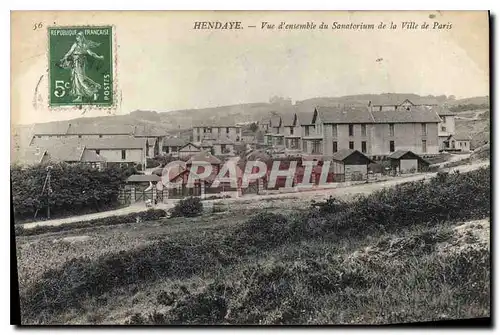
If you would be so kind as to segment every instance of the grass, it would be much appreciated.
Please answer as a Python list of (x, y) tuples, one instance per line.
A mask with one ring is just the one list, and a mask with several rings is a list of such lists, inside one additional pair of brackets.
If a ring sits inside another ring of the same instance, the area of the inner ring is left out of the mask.
[(126, 214), (126, 215), (111, 216), (102, 218), (84, 221), (67, 223), (53, 226), (45, 226), (41, 225), (26, 229), (21, 225), (15, 225), (15, 236), (24, 236), (37, 235), (41, 234), (59, 232), (76, 229), (89, 228), (93, 228), (101, 226), (106, 226), (117, 225), (127, 223), (131, 223), (139, 221), (148, 221), (157, 220), (167, 215), (167, 212), (161, 209), (149, 209), (149, 210), (142, 212)]
[[(25, 237), (24, 248), (18, 249), (21, 283), (21, 302), (23, 323), (76, 322), (150, 324), (267, 324), (387, 323), (484, 316), (489, 316), (489, 244), (474, 235), (479, 228), (470, 224), (465, 232), (455, 228), (462, 221), (488, 218), (490, 213), (489, 168), (465, 174), (450, 175), (442, 179), (435, 178), (428, 183), (415, 182), (360, 197), (348, 204), (336, 199), (317, 204), (307, 211), (288, 213), (260, 212), (253, 216), (235, 209), (216, 215), (166, 220), (148, 234), (144, 234), (148, 227), (134, 233), (133, 227), (121, 236), (125, 239), (116, 242), (109, 236), (106, 243), (96, 238), (93, 245), (81, 246), (70, 244), (74, 251), (64, 252), (65, 258), (53, 259), (49, 267), (43, 260), (30, 268), (24, 265), (32, 261), (24, 251), (31, 250), (31, 256), (50, 251), (38, 248), (42, 242), (48, 244), (33, 237)], [(170, 228), (169, 221), (183, 226), (175, 231)], [(89, 254), (88, 249), (95, 247), (103, 249)], [(88, 250), (81, 255), (76, 250)]]

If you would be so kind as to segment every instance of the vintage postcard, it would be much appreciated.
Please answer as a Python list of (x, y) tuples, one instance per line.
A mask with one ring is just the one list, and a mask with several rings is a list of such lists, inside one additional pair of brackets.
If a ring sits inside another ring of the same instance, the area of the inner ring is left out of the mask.
[(11, 310), (21, 325), (365, 325), (469, 322), (476, 325), (491, 325), (490, 236), (491, 201), (489, 12), (485, 11), (14, 11), (11, 15), (11, 168), (13, 253), (17, 262), (17, 279), (12, 288), (20, 293)]

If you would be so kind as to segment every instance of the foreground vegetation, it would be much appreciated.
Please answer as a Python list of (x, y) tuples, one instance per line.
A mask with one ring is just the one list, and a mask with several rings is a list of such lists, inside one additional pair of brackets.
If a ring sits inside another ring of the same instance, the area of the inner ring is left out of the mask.
[[(83, 164), (70, 165), (65, 163), (49, 164), (44, 163), (27, 167), (15, 165), (11, 167), (11, 182), (15, 220), (17, 224), (26, 219), (33, 220), (36, 213), (38, 218), (45, 218), (48, 205), (50, 205), (51, 218), (79, 215), (103, 211), (120, 207), (118, 200), (119, 191), (127, 177), (137, 171), (132, 167), (111, 166), (101, 171)], [(47, 172), (50, 165), (50, 185), (46, 185)], [(50, 197), (46, 196), (50, 189)]]
[[(475, 234), (490, 230), (484, 220), (467, 226), (465, 230), (460, 222), (488, 218), (490, 213), (490, 168), (485, 168), (474, 172), (441, 176), (428, 182), (409, 183), (363, 196), (349, 203), (332, 198), (324, 202), (313, 203), (309, 210), (285, 215), (263, 211), (244, 221), (234, 213), (229, 213), (225, 220), (235, 219), (234, 224), (207, 228), (199, 220), (219, 222), (225, 217), (215, 215), (181, 219), (190, 229), (158, 236), (150, 241), (145, 236), (141, 241), (122, 248), (111, 246), (95, 255), (74, 256), (48, 266), (30, 267), (31, 271), (20, 271), (22, 323), (56, 323), (60, 322), (158, 324), (204, 324), (385, 323), (490, 316), (490, 269), (489, 234)], [(21, 268), (31, 261), (18, 249)]]

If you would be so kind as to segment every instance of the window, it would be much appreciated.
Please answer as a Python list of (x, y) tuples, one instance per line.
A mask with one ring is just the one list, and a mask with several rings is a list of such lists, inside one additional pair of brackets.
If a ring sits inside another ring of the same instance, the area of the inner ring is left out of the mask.
[(394, 136), (394, 124), (389, 124), (389, 136)]
[(336, 153), (338, 150), (338, 145), (337, 141), (333, 141), (333, 153)]
[(362, 141), (361, 144), (361, 149), (363, 153), (366, 153), (367, 148), (366, 141)]
[(390, 149), (389, 147), (390, 152), (394, 152), (395, 150), (395, 145), (394, 141), (390, 141), (389, 145)]
[(313, 154), (317, 154), (321, 153), (321, 141), (316, 141), (318, 140), (314, 141), (313, 140), (313, 145), (312, 152)]
[(82, 136), (80, 135), (78, 135), (78, 138), (82, 138)]
[(302, 142), (302, 150), (305, 152), (307, 152), (307, 142), (308, 141), (304, 140)]
[(122, 160), (125, 160), (126, 158), (126, 150), (122, 150), (121, 152), (121, 156)]
[(201, 138), (199, 134), (197, 137), (197, 141), (200, 142), (201, 140)]
[(221, 144), (221, 152), (224, 153), (226, 149), (226, 145), (225, 144)]
[(332, 126), (332, 135), (333, 137), (337, 137), (337, 126), (338, 125), (334, 124)]
[(230, 128), (228, 127), (226, 127), (226, 134), (229, 134), (230, 130)]
[(104, 136), (100, 134), (99, 137), (100, 138), (102, 138)]
[(353, 150), (354, 148), (354, 143), (355, 142), (351, 141), (349, 143), (349, 149)]
[(426, 140), (422, 140), (422, 152), (425, 152), (423, 153), (427, 152), (427, 145)]
[(309, 130), (309, 126), (305, 126), (305, 136), (309, 136), (310, 134)]
[(367, 125), (363, 124), (361, 126), (361, 132), (362, 136), (366, 136), (366, 126)]
[(446, 131), (446, 127), (445, 126), (441, 126), (441, 131), (445, 132)]
[(349, 127), (349, 136), (354, 136), (354, 125), (350, 124)]
[(422, 123), (421, 125), (422, 135), (423, 136), (427, 135), (427, 125), (426, 123)]
[(294, 127), (290, 127), (290, 135), (293, 135), (294, 133)]
[(95, 152), (98, 156), (100, 154), (100, 150), (98, 149), (96, 149)]

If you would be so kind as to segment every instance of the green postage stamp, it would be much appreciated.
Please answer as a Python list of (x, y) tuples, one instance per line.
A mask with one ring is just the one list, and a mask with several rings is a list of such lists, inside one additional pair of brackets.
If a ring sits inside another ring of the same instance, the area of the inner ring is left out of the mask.
[(112, 26), (82, 26), (78, 27), (48, 27), (49, 49), (49, 107), (92, 105), (105, 107), (113, 105), (114, 96), (113, 83), (113, 31)]

